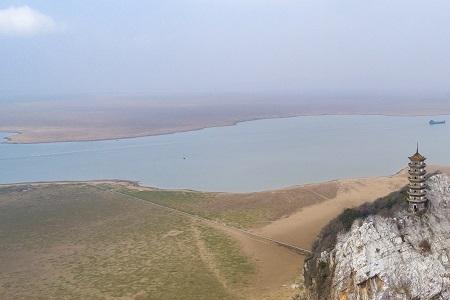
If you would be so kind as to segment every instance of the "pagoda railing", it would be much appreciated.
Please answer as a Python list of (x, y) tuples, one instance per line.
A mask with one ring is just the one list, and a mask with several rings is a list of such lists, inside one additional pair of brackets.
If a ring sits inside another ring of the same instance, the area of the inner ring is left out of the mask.
[(418, 177), (414, 176), (410, 176), (409, 179), (410, 182), (418, 182), (418, 183), (426, 181), (425, 177), (421, 176)]
[(421, 203), (427, 201), (427, 198), (425, 196), (419, 197), (415, 197), (411, 196), (408, 200), (408, 201), (416, 203)]
[(426, 191), (424, 190), (409, 190), (408, 193), (410, 196), (424, 196), (426, 195)]
[(424, 168), (428, 165), (426, 163), (422, 162), (418, 163), (408, 163), (408, 166), (411, 168)]
[(416, 175), (420, 176), (421, 175), (425, 175), (426, 173), (426, 171), (424, 170), (410, 170), (407, 172), (411, 175)]
[(425, 189), (427, 186), (428, 185), (424, 182), (412, 182), (407, 185), (411, 188), (416, 189)]

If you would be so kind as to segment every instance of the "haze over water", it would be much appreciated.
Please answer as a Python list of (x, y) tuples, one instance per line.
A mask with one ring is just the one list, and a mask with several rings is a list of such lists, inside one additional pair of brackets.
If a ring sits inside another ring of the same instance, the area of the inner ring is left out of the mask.
[(337, 116), (312, 116), (281, 119), (261, 120), (241, 123), (235, 126), (212, 128), (196, 131), (149, 137), (118, 140), (37, 144), (0, 144), (0, 183), (9, 183), (35, 181), (113, 179), (135, 180), (144, 185), (165, 188), (183, 188), (206, 191), (221, 191), (238, 192), (257, 191), (344, 178), (390, 175), (407, 165), (407, 156), (415, 152), (416, 140), (420, 141), (420, 150), (428, 159), (429, 164), (450, 165), (450, 134), (448, 125), (428, 126), (429, 119), (448, 119), (448, 116), (438, 117)]

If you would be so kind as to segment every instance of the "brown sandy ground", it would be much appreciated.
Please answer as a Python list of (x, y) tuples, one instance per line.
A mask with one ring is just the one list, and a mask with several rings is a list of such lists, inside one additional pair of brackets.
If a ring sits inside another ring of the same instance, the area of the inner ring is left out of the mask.
[[(242, 228), (308, 249), (320, 228), (344, 209), (378, 198), (398, 189), (407, 184), (405, 171), (392, 176), (345, 180), (250, 194), (202, 193), (187, 191), (169, 191), (140, 187), (131, 182), (115, 182), (101, 181), (93, 183), (27, 184), (0, 187), (0, 299), (233, 299), (264, 299), (268, 300), (289, 299), (296, 291), (290, 286), (299, 281), (303, 257), (285, 248), (253, 238), (241, 232), (221, 226), (221, 222)], [(146, 200), (219, 221), (215, 226), (154, 206)], [(108, 190), (115, 190), (139, 197), (146, 201), (138, 201)], [(446, 172), (448, 168), (439, 168)]]
[(211, 127), (232, 125), (242, 121), (307, 115), (342, 114), (418, 115), (450, 114), (450, 107), (447, 100), (437, 99), (424, 101), (411, 97), (406, 101), (390, 101), (390, 99), (381, 99), (361, 101), (364, 97), (352, 98), (347, 96), (339, 98), (336, 94), (328, 97), (284, 95), (278, 96), (224, 95), (220, 96), (116, 98), (100, 98), (54, 99), (35, 101), (11, 101), (3, 102), (0, 112), (0, 131), (17, 133), (8, 138), (9, 142), (26, 143), (98, 140), (146, 136), (201, 129)]

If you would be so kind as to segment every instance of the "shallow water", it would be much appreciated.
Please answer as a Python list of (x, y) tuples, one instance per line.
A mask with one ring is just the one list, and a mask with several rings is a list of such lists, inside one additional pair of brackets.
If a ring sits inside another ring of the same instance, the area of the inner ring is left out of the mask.
[[(416, 140), (420, 141), (421, 152), (429, 158), (428, 163), (450, 165), (450, 127), (446, 125), (428, 126), (429, 117), (347, 116), (313, 116), (279, 119), (262, 120), (240, 123), (235, 126), (212, 128), (196, 131), (157, 136), (119, 140), (36, 144), (0, 144), (0, 183), (32, 181), (111, 179), (135, 180), (145, 185), (166, 188), (185, 188), (208, 191), (233, 191), (238, 192), (264, 190), (299, 184), (318, 182), (341, 178), (389, 175), (406, 166), (407, 156), (415, 152)], [(450, 119), (449, 116), (435, 117), (432, 119)], [(0, 138), (8, 135), (0, 133)]]

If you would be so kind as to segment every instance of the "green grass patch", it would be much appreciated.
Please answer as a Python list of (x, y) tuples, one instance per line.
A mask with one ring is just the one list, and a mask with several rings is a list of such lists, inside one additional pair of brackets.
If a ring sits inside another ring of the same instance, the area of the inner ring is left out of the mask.
[(243, 195), (242, 199), (238, 197), (228, 198), (216, 193), (207, 193), (188, 191), (163, 191), (159, 190), (151, 191), (138, 191), (126, 189), (121, 189), (120, 192), (148, 201), (165, 206), (200, 216), (205, 218), (223, 222), (229, 225), (245, 229), (267, 223), (282, 216), (287, 213), (283, 209), (287, 208), (282, 201), (267, 201), (262, 197), (256, 200), (254, 199), (247, 200)]

